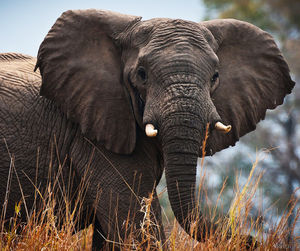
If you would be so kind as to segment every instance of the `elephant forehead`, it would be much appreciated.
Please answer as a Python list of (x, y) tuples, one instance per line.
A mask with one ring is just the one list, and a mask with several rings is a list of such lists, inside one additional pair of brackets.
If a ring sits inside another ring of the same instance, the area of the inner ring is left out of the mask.
[(202, 30), (198, 25), (191, 22), (180, 20), (173, 20), (173, 22), (166, 22), (162, 23), (155, 28), (151, 35), (151, 39), (149, 41), (149, 46), (158, 47), (162, 48), (172, 46), (183, 48), (194, 46), (200, 48), (201, 48), (207, 44), (205, 37)]
[(140, 22), (133, 26), (129, 33), (123, 34), (122, 38), (126, 40), (130, 40), (130, 43), (136, 46), (140, 47), (148, 45), (162, 48), (166, 46), (169, 46), (183, 42), (190, 45), (201, 47), (207, 43), (206, 38), (208, 32), (206, 28), (194, 22), (180, 19), (154, 18), (156, 19), (152, 19)]

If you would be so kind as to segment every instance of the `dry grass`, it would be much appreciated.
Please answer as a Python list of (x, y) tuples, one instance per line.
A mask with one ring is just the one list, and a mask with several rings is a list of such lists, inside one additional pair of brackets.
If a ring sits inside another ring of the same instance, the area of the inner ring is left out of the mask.
[(1, 250), (91, 250), (93, 231), (92, 225), (76, 233), (76, 224), (79, 222), (76, 216), (78, 207), (74, 207), (72, 211), (70, 205), (67, 201), (64, 210), (64, 217), (60, 217), (63, 222), (58, 221), (57, 212), (56, 201), (52, 191), (48, 189), (48, 198), (45, 199), (45, 203), (39, 211), (34, 210), (26, 224), (21, 222), (19, 216), (21, 207), (21, 203), (17, 203), (15, 207), (15, 214), (6, 225), (2, 225), (1, 237), (0, 242)]
[[(294, 236), (295, 227), (300, 215), (300, 209), (295, 210), (296, 216), (291, 227), (289, 227), (288, 220), (298, 201), (293, 197), (279, 222), (266, 232), (263, 228), (260, 219), (249, 221), (252, 202), (262, 176), (261, 172), (257, 171), (258, 157), (246, 182), (241, 188), (236, 181), (235, 196), (227, 217), (217, 215), (217, 205), (221, 203), (225, 182), (215, 206), (209, 209), (208, 216), (211, 220), (218, 223), (218, 229), (213, 233), (205, 238), (205, 242), (199, 243), (185, 233), (175, 220), (164, 228), (170, 229), (165, 244), (156, 238), (156, 223), (152, 217), (151, 205), (153, 198), (153, 193), (147, 198), (141, 200), (140, 210), (145, 214), (139, 230), (133, 230), (130, 225), (130, 218), (125, 223), (126, 238), (118, 243), (111, 242), (110, 249), (121, 246), (123, 250), (170, 250), (174, 251), (203, 250), (246, 250), (247, 236), (251, 235), (258, 244), (257, 250), (299, 250), (299, 237)], [(16, 203), (14, 216), (6, 224), (2, 221), (0, 244), (2, 250), (91, 250), (93, 231), (92, 224), (82, 231), (76, 232), (82, 212), (82, 204), (86, 190), (86, 183), (82, 183), (79, 187), (76, 198), (69, 202), (69, 195), (60, 185), (57, 176), (48, 186), (43, 195), (36, 186), (36, 199), (42, 203), (30, 213), (26, 210), (27, 220), (26, 224), (20, 221), (21, 202)], [(200, 181), (198, 193), (198, 202), (207, 196), (204, 187), (204, 171)], [(62, 200), (58, 201), (55, 195), (59, 190), (62, 195)], [(192, 219), (199, 219), (199, 212), (195, 211)], [(197, 229), (191, 226), (191, 236), (195, 235)], [(6, 206), (4, 205), (2, 212), (2, 219), (5, 217)], [(13, 159), (12, 155), (11, 172), (14, 172)], [(201, 168), (204, 168), (204, 161), (201, 161)], [(60, 169), (65, 164), (61, 163)]]
[[(184, 232), (176, 221), (172, 224), (172, 229), (169, 239), (169, 246), (168, 250), (184, 251), (191, 250), (246, 250), (248, 236), (252, 236), (256, 243), (256, 247), (252, 246), (250, 250), (299, 250), (299, 245), (300, 237), (294, 235), (295, 228), (297, 223), (299, 224), (300, 209), (296, 207), (298, 200), (293, 196), (290, 200), (288, 205), (286, 205), (286, 209), (278, 223), (268, 230), (264, 230), (261, 218), (263, 218), (264, 212), (260, 212), (262, 216), (254, 220), (250, 217), (250, 212), (253, 206), (252, 202), (264, 173), (256, 171), (259, 159), (258, 156), (256, 160), (253, 164), (252, 169), (246, 182), (241, 188), (238, 184), (238, 177), (236, 180), (236, 185), (234, 189), (235, 193), (235, 197), (231, 204), (227, 217), (216, 215), (217, 209), (217, 205), (220, 201), (225, 187), (225, 181), (221, 190), (215, 206), (209, 210), (208, 214), (213, 222), (219, 222), (219, 227), (214, 233), (206, 237), (205, 242), (201, 243), (194, 240)], [(200, 180), (198, 200), (202, 196), (207, 196), (203, 187), (205, 174), (205, 170)], [(292, 216), (293, 210), (297, 212), (291, 227), (289, 227), (288, 220)], [(195, 212), (194, 218), (198, 218), (199, 212)], [(194, 235), (193, 231), (198, 231), (192, 228), (190, 235)], [(265, 213), (270, 210), (266, 208)]]
[[(126, 238), (120, 243), (116, 243), (116, 246), (122, 245), (122, 250), (163, 250), (163, 248), (176, 251), (199, 250), (244, 250), (246, 243), (245, 236), (252, 234), (255, 240), (259, 242), (258, 250), (297, 250), (299, 239), (292, 235), (300, 212), (298, 208), (292, 228), (288, 228), (288, 220), (297, 202), (294, 197), (291, 199), (286, 211), (278, 224), (268, 231), (269, 232), (265, 234), (258, 219), (254, 222), (248, 220), (252, 202), (251, 202), (259, 183), (262, 174), (255, 175), (255, 170), (257, 166), (257, 161), (256, 161), (245, 185), (240, 189), (237, 185), (235, 189), (236, 195), (229, 212), (227, 219), (222, 218), (216, 219), (216, 208), (210, 209), (210, 217), (215, 221), (220, 221), (220, 226), (214, 234), (206, 237), (206, 241), (202, 243), (197, 242), (184, 232), (175, 220), (170, 226), (171, 230), (166, 243), (162, 243), (154, 237), (156, 223), (151, 220), (151, 209), (152, 195), (142, 201), (141, 209), (144, 214), (144, 219), (141, 225), (140, 236), (142, 237), (137, 241), (135, 232), (129, 233)], [(20, 214), (21, 203), (17, 203), (15, 207), (15, 215), (10, 221), (9, 228), (2, 229), (1, 236), (1, 250), (91, 250), (93, 230), (92, 225), (76, 234), (76, 225), (78, 222), (77, 216), (80, 209), (80, 197), (71, 211), (71, 204), (66, 200), (64, 200), (64, 215), (62, 222), (57, 222), (56, 209), (56, 203), (53, 191), (53, 186), (49, 185), (46, 194), (42, 196), (44, 205), (39, 211), (34, 211), (26, 224), (20, 223), (18, 215)], [(192, 232), (198, 230), (191, 228)], [(197, 214), (193, 217), (197, 218)]]

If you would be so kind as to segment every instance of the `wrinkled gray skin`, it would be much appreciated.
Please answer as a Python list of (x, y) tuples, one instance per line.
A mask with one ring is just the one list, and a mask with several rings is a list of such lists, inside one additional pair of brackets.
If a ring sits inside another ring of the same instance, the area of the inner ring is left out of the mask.
[[(235, 20), (216, 20), (199, 23), (181, 20), (163, 19), (154, 19), (143, 21), (138, 17), (98, 10), (66, 11), (50, 30), (39, 50), (35, 73), (33, 70), (37, 59), (17, 54), (0, 54), (0, 168), (1, 176), (0, 193), (1, 205), (4, 201), (10, 161), (9, 152), (14, 159), (15, 165), (24, 193), (28, 210), (32, 208), (35, 178), (41, 190), (46, 186), (50, 160), (55, 171), (58, 167), (57, 158), (51, 158), (55, 150), (64, 164), (62, 175), (67, 185), (71, 165), (74, 171), (74, 190), (87, 172), (89, 184), (84, 201), (84, 210), (96, 207), (96, 228), (105, 236), (118, 241), (117, 231), (124, 238), (124, 223), (130, 211), (138, 228), (144, 214), (138, 211), (142, 197), (148, 197), (160, 180), (164, 169), (166, 173), (168, 194), (176, 219), (189, 232), (191, 210), (196, 208), (194, 189), (195, 185), (197, 157), (202, 155), (202, 146), (206, 125), (210, 122), (210, 131), (205, 154), (211, 155), (235, 143), (243, 135), (255, 129), (257, 123), (264, 118), (267, 109), (273, 109), (282, 102), (286, 94), (290, 93), (294, 85), (289, 75), (288, 67), (271, 36), (253, 25)], [(15, 173), (13, 172), (6, 218), (13, 214), (14, 203), (22, 199)], [(202, 218), (197, 220), (199, 230), (196, 238), (200, 240), (215, 227)], [(231, 133), (223, 134), (213, 129), (217, 121), (232, 125)], [(153, 212), (161, 228), (161, 216), (159, 203), (154, 189)], [(159, 132), (153, 139), (146, 136), (144, 130), (146, 123), (152, 123)], [(101, 240), (95, 236), (95, 245), (100, 245)], [(94, 203), (101, 190), (100, 201)], [(36, 177), (37, 155), (39, 168)]]

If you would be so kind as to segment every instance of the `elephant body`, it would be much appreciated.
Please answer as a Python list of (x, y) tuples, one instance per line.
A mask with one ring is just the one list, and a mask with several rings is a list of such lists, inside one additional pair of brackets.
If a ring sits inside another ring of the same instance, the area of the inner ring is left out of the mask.
[[(140, 130), (136, 149), (130, 156), (117, 154), (108, 151), (102, 146), (85, 138), (77, 125), (69, 120), (53, 102), (39, 95), (41, 83), (41, 78), (38, 72), (33, 71), (36, 62), (35, 58), (19, 54), (0, 54), (0, 91), (1, 107), (0, 128), (1, 139), (0, 152), (0, 169), (2, 180), (0, 187), (1, 204), (3, 206), (9, 178), (10, 165), (13, 161), (15, 169), (12, 174), (6, 218), (13, 217), (14, 213), (15, 203), (22, 201), (21, 186), (24, 192), (25, 202), (30, 214), (34, 204), (36, 188), (43, 194), (51, 178), (55, 180), (60, 164), (63, 172), (57, 176), (64, 181), (60, 185), (67, 185), (70, 180), (71, 162), (74, 167), (73, 187), (70, 193), (78, 193), (77, 189), (82, 181), (88, 184), (83, 211), (92, 208), (98, 196), (100, 201), (97, 207), (97, 217), (101, 226), (98, 230), (112, 237), (117, 233), (115, 219), (119, 220), (120, 227), (127, 218), (131, 209), (130, 220), (135, 212), (136, 222), (141, 222), (144, 215), (139, 211), (143, 197), (148, 197), (150, 192), (154, 190), (154, 200), (152, 205), (157, 213), (157, 222), (161, 225), (160, 209), (155, 190), (155, 184), (157, 185), (161, 177), (163, 170), (161, 162), (161, 155), (157, 145)], [(26, 220), (26, 215), (23, 203), (22, 218)], [(116, 205), (123, 210), (116, 211)], [(20, 183), (19, 185), (15, 172), (17, 173)], [(53, 172), (49, 174), (51, 167)], [(85, 225), (92, 222), (84, 222)]]
[[(29, 213), (35, 203), (36, 190), (46, 191), (49, 183), (56, 184), (60, 191), (57, 195), (58, 201), (64, 196), (64, 188), (69, 188), (68, 194), (75, 195), (83, 186), (86, 190), (82, 207), (83, 223), (95, 222), (94, 246), (102, 246), (103, 236), (118, 242), (126, 236), (124, 226), (129, 225), (138, 231), (144, 215), (140, 210), (143, 199), (153, 192), (154, 198), (152, 203), (153, 219), (157, 224), (155, 234), (160, 239), (164, 240), (160, 208), (155, 189), (165, 169), (169, 198), (175, 217), (189, 234), (192, 221), (196, 223), (197, 233), (194, 237), (200, 241), (216, 229), (216, 225), (200, 214), (198, 218), (193, 218), (193, 211), (199, 208), (195, 198), (196, 170), (197, 158), (203, 154), (211, 155), (234, 144), (245, 134), (255, 129), (257, 123), (264, 118), (267, 109), (273, 109), (282, 103), (285, 96), (290, 93), (295, 83), (291, 80), (288, 67), (273, 39), (269, 34), (248, 23), (235, 20), (215, 20), (198, 23), (183, 20), (159, 18), (143, 21), (139, 17), (99, 10), (66, 11), (57, 20), (40, 46), (37, 58), (11, 53), (0, 55), (0, 169), (2, 181), (0, 187), (0, 203), (6, 205), (7, 187), (11, 187), (5, 217), (13, 216), (15, 203), (21, 200)], [(92, 220), (84, 214), (91, 215), (91, 211), (96, 213)], [(209, 135), (205, 146), (203, 142), (207, 131)]]

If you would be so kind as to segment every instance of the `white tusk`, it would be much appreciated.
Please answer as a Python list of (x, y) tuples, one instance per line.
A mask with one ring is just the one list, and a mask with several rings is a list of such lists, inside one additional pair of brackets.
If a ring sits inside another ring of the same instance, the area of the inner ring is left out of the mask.
[(219, 122), (218, 121), (215, 125), (216, 130), (217, 130), (221, 132), (226, 133), (230, 132), (231, 128), (232, 128), (231, 125), (229, 125), (225, 126), (223, 123)]
[(149, 137), (155, 137), (157, 135), (158, 131), (157, 128), (156, 130), (152, 124), (147, 124), (145, 128), (146, 135)]

